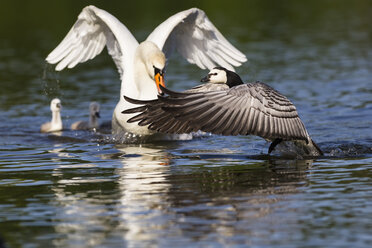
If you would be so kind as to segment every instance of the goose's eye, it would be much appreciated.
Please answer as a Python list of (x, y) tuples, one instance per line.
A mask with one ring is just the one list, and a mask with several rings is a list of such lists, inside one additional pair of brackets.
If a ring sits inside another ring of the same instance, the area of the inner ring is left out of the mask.
[(214, 76), (218, 75), (216, 74), (218, 73), (211, 73), (210, 72), (209, 77)]

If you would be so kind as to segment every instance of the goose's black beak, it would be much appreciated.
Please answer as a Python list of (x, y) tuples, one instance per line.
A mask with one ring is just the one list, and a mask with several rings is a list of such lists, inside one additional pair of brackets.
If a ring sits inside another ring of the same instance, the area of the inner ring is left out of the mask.
[(201, 82), (209, 82), (209, 75), (205, 76), (205, 77), (201, 79)]
[(97, 112), (95, 114), (96, 117), (100, 118), (100, 114), (101, 113)]
[(163, 70), (161, 70), (157, 68), (154, 65), (155, 75), (155, 80), (159, 96), (160, 95), (164, 95), (164, 94), (161, 89), (160, 86), (160, 85), (164, 87), (165, 87), (164, 80), (164, 74)]

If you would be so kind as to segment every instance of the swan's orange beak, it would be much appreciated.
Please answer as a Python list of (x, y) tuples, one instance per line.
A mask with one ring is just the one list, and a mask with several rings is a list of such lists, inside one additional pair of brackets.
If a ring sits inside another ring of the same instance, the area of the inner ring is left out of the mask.
[(165, 87), (164, 80), (164, 76), (162, 71), (160, 69), (155, 75), (155, 80), (158, 92), (159, 95), (163, 95), (164, 94), (160, 88), (160, 85), (164, 87)]

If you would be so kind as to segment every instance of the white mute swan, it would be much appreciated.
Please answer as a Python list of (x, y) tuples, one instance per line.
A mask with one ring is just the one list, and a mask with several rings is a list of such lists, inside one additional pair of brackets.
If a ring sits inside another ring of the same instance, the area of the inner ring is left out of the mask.
[(100, 107), (99, 103), (95, 102), (91, 102), (89, 108), (89, 121), (78, 121), (72, 124), (71, 125), (71, 129), (74, 130), (81, 130), (94, 129), (92, 128), (98, 129), (99, 127), (98, 117), (99, 119), (100, 117)]
[(48, 122), (41, 125), (40, 131), (43, 132), (52, 132), (61, 131), (63, 128), (63, 126), (60, 112), (62, 107), (60, 99), (56, 98), (54, 98), (51, 102), (50, 107), (52, 114), (52, 118), (51, 122)]
[(146, 101), (132, 99), (125, 97), (128, 101), (143, 106), (123, 111), (124, 114), (140, 113), (128, 120), (128, 122), (134, 122), (141, 126), (145, 126), (152, 130), (167, 133), (184, 133), (195, 132), (199, 130), (216, 134), (229, 135), (256, 135), (268, 140), (272, 141), (268, 151), (269, 154), (281, 141), (296, 141), (295, 145), (299, 148), (298, 152), (309, 156), (318, 156), (324, 154), (310, 137), (303, 123), (298, 115), (296, 108), (290, 100), (280, 93), (269, 86), (260, 82), (244, 84), (239, 75), (222, 67), (215, 67), (201, 81), (207, 83), (181, 93), (172, 91), (161, 87), (163, 92), (169, 96), (158, 96), (158, 99)]
[(58, 63), (55, 69), (59, 71), (66, 67), (71, 68), (98, 55), (106, 46), (116, 65), (122, 81), (119, 101), (114, 111), (112, 121), (112, 132), (114, 136), (121, 137), (127, 132), (142, 135), (148, 135), (154, 133), (145, 127), (141, 127), (136, 124), (126, 122), (130, 115), (120, 114), (124, 110), (134, 106), (122, 98), (123, 94), (138, 99), (155, 99), (158, 92), (154, 81), (157, 79), (157, 85), (162, 84), (165, 61), (164, 51), (167, 57), (176, 49), (188, 62), (198, 65), (202, 69), (211, 69), (217, 64), (233, 70), (233, 66), (239, 66), (246, 61), (245, 55), (231, 45), (215, 27), (202, 10), (194, 8), (180, 12), (172, 16), (159, 25), (148, 37), (145, 41), (139, 44), (127, 28), (111, 14), (94, 6), (87, 6), (80, 13), (76, 22), (63, 40), (46, 58), (47, 62), (54, 64)]

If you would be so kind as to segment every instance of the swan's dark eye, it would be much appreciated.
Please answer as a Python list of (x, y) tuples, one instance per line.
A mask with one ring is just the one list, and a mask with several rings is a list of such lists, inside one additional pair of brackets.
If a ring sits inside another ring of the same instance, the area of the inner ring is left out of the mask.
[(207, 76), (211, 77), (212, 76), (216, 76), (218, 74), (216, 73), (211, 73)]

